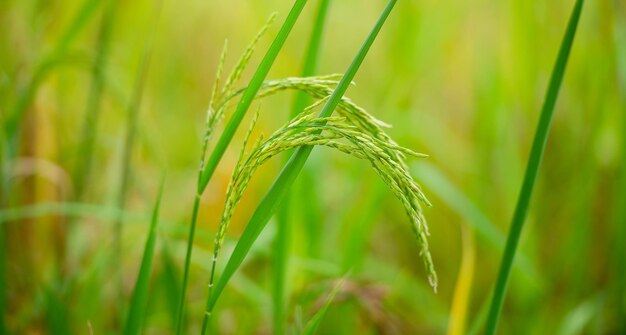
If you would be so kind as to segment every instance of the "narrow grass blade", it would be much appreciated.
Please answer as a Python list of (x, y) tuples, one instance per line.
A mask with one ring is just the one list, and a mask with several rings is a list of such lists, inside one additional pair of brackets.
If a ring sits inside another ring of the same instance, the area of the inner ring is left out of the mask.
[(521, 191), (513, 217), (493, 296), (486, 328), (486, 334), (495, 334), (512, 265), (521, 233), (527, 214), (530, 200), (547, 140), (556, 101), (562, 81), (582, 9), (583, 0), (577, 0), (570, 18), (551, 77), (531, 150)]
[(291, 10), (277, 35), (255, 72), (249, 84), (239, 102), (234, 113), (227, 124), (210, 157), (205, 167), (201, 180), (199, 189), (204, 190), (235, 133), (267, 75), (281, 49), (304, 7), (308, 0), (296, 0)]
[(104, 70), (109, 50), (111, 33), (117, 4), (117, 0), (110, 0), (106, 5), (103, 15), (97, 42), (95, 59), (92, 68), (92, 79), (90, 92), (86, 108), (84, 121), (81, 136), (79, 154), (75, 171), (76, 199), (81, 200), (85, 187), (87, 181), (90, 173), (96, 135), (98, 119), (100, 113), (101, 101), (104, 85)]
[(180, 297), (180, 285), (179, 276), (174, 259), (168, 246), (164, 245), (161, 250), (162, 262), (162, 271), (160, 276), (162, 287), (164, 291), (168, 313), (171, 319), (172, 328), (176, 326), (177, 320), (177, 307)]
[[(221, 293), (232, 276), (248, 253), (252, 245), (266, 225), (273, 214), (277, 206), (302, 169), (313, 148), (308, 146), (298, 148), (283, 169), (255, 211), (244, 231), (212, 293), (210, 293), (207, 302), (207, 313), (205, 317), (205, 325)], [(387, 18), (394, 6), (397, 0), (390, 0), (351, 64), (335, 90), (325, 104), (319, 117), (326, 117), (330, 116), (339, 103), (359, 68)]]
[[(274, 332), (283, 335), (287, 318), (285, 311), (285, 307), (289, 290), (288, 279), (289, 253), (289, 247), (291, 239), (290, 214), (289, 196), (287, 196), (284, 201), (277, 216), (277, 230), (274, 253), (274, 288), (273, 292), (274, 320)], [(313, 28), (303, 67), (302, 77), (307, 77), (315, 75), (319, 61), (320, 47), (329, 6), (330, 0), (321, 0), (319, 6), (315, 22)], [(311, 102), (311, 98), (304, 92), (297, 92), (291, 112), (291, 117), (295, 117), (307, 107)]]
[(48, 331), (54, 334), (65, 335), (71, 334), (69, 323), (68, 310), (61, 297), (59, 297), (59, 289), (55, 287), (45, 287), (43, 294), (43, 306), (45, 309), (45, 319)]
[(315, 334), (318, 328), (340, 289), (343, 285), (345, 281), (345, 278), (339, 281), (335, 286), (329, 295), (325, 303), (322, 308), (320, 308), (306, 325), (302, 333), (304, 335), (311, 335)]
[[(120, 183), (116, 201), (116, 205), (120, 208), (125, 208), (128, 191), (130, 187), (131, 164), (135, 143), (135, 138), (138, 125), (138, 116), (151, 57), (162, 4), (162, 0), (157, 0), (153, 5), (152, 25), (144, 47), (143, 54), (136, 75), (132, 95), (127, 108), (127, 118), (128, 130), (127, 130), (123, 148), (120, 175), (121, 173)], [(112, 259), (114, 264), (118, 264), (121, 257), (121, 239), (123, 223), (122, 216), (116, 220), (113, 230), (113, 250)], [(121, 272), (118, 278), (120, 288), (121, 288)], [(122, 294), (120, 289), (120, 299)]]
[(124, 335), (140, 334), (143, 322), (148, 299), (148, 295), (153, 258), (157, 235), (156, 232), (157, 228), (160, 205), (163, 192), (163, 187), (164, 183), (162, 180), (154, 208), (148, 237), (144, 249), (143, 256), (138, 276), (136, 281), (124, 331)]

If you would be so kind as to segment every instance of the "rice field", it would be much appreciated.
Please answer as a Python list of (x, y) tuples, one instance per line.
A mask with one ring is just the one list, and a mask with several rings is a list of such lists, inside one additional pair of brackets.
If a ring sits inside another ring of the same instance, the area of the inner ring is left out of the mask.
[(6, 0), (0, 8), (0, 334), (626, 334), (626, 2), (610, 0), (471, 2), (396, 0), (365, 1), (347, 0), (234, 1)]

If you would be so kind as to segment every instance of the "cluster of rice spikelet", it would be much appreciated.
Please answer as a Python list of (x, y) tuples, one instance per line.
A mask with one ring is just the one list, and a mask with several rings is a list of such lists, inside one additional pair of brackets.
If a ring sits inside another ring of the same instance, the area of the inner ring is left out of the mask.
[[(427, 156), (398, 145), (383, 129), (391, 126), (377, 119), (346, 97), (342, 98), (336, 110), (336, 116), (322, 118), (316, 116), (315, 111), (331, 95), (341, 76), (339, 73), (331, 75), (307, 77), (292, 77), (264, 82), (255, 99), (258, 99), (288, 90), (302, 91), (317, 101), (265, 140), (260, 136), (250, 150), (246, 151), (258, 114), (258, 110), (246, 136), (229, 184), (224, 208), (215, 241), (213, 261), (209, 287), (213, 286), (217, 258), (223, 245), (225, 235), (234, 211), (257, 168), (271, 158), (285, 151), (303, 146), (321, 146), (328, 147), (369, 162), (372, 167), (401, 202), (410, 220), (412, 229), (416, 236), (430, 285), (437, 291), (437, 277), (428, 246), (428, 227), (422, 211), (422, 205), (431, 205), (409, 173), (405, 160), (408, 156), (422, 158)], [(276, 16), (272, 16), (248, 47), (235, 66), (219, 94), (218, 88), (226, 51), (226, 45), (221, 56), (215, 84), (212, 92), (203, 141), (203, 152), (200, 169), (201, 174), (210, 136), (226, 111), (229, 102), (244, 93), (245, 88), (234, 90), (233, 85), (237, 82), (246, 66), (257, 42)]]
[(245, 151), (251, 132), (256, 120), (256, 116), (249, 130), (229, 184), (224, 208), (215, 242), (215, 257), (217, 257), (234, 210), (256, 170), (269, 159), (285, 151), (303, 146), (323, 146), (335, 149), (359, 159), (367, 160), (375, 171), (402, 203), (410, 219), (412, 228), (417, 237), (424, 263), (429, 275), (429, 283), (436, 289), (437, 279), (427, 241), (428, 231), (427, 224), (422, 212), (422, 204), (430, 204), (410, 174), (404, 159), (408, 156), (422, 158), (427, 156), (397, 145), (380, 127), (382, 123), (345, 98), (338, 110), (340, 116), (321, 118), (316, 116), (314, 109), (326, 100), (322, 99), (317, 102), (265, 140), (258, 138), (248, 153)]

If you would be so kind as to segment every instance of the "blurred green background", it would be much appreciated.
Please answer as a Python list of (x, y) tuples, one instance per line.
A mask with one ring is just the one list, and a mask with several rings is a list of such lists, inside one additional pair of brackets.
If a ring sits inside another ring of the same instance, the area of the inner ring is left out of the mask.
[[(3, 126), (1, 224), (3, 251), (2, 276), (3, 326), (7, 334), (118, 333), (138, 270), (151, 212), (162, 175), (166, 177), (145, 334), (172, 333), (207, 107), (224, 39), (228, 39), (227, 71), (272, 12), (278, 12), (277, 22), (283, 21), (293, 2), (273, 0), (163, 1), (159, 11), (157, 1), (115, 1), (66, 0), (62, 1), (0, 1), (0, 115)], [(365, 163), (321, 147), (315, 150), (307, 165), (315, 168), (313, 203), (298, 201), (307, 190), (297, 186), (291, 201), (294, 230), (289, 285), (289, 328), (294, 332), (315, 313), (340, 278), (346, 278), (319, 329), (319, 334), (457, 334), (479, 329), (495, 278), (546, 87), (573, 1), (460, 1), (400, 0), (346, 95), (377, 117), (394, 126), (387, 132), (401, 145), (431, 156), (426, 160), (410, 161), (411, 170), (434, 206), (424, 212), (430, 224), (430, 245), (441, 283), (436, 294), (429, 288), (415, 242), (401, 205)], [(617, 334), (626, 332), (626, 9), (622, 0), (598, 0), (586, 2), (557, 105), (552, 129), (500, 322), (501, 334)], [(272, 221), (219, 302), (215, 327), (221, 334), (271, 334), (272, 242), (275, 230)], [(207, 290), (213, 238), (223, 206), (225, 190), (245, 132), (241, 128), (203, 196), (186, 309), (190, 334), (199, 330)], [(321, 51), (319, 74), (342, 73), (347, 67), (386, 2), (382, 1), (332, 0)], [(309, 1), (267, 79), (299, 75), (318, 3)], [(275, 158), (259, 170), (234, 217), (226, 248), (230, 249), (284, 162)], [(126, 136), (132, 128), (128, 113), (151, 30), (155, 37), (139, 105), (129, 177), (124, 183), (121, 170)], [(294, 95), (286, 93), (254, 103), (262, 109), (255, 134), (270, 134), (287, 121)], [(276, 22), (260, 42), (240, 85), (246, 83), (280, 26)], [(121, 262), (112, 262), (115, 221), (123, 220)], [(94, 3), (83, 24), (69, 38), (67, 32), (83, 4)], [(99, 48), (107, 9), (111, 8), (108, 52)], [(102, 76), (102, 95), (96, 105), (89, 101), (96, 76)], [(92, 166), (85, 168), (85, 143), (91, 143)], [(122, 186), (129, 190), (123, 206), (117, 199)], [(15, 114), (16, 108), (32, 92), (22, 114)], [(94, 109), (100, 110), (96, 119), (88, 119)], [(84, 131), (85, 121), (95, 126)]]

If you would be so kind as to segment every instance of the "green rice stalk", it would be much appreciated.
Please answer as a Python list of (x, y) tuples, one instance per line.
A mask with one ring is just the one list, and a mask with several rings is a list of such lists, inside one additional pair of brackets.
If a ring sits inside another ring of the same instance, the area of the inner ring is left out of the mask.
[[(202, 185), (202, 178), (205, 168), (204, 164), (210, 138), (214, 131), (216, 124), (222, 119), (228, 103), (230, 99), (225, 97), (234, 97), (238, 95), (232, 95), (232, 87), (239, 79), (242, 73), (249, 62), (251, 56), (259, 40), (273, 22), (276, 14), (272, 14), (266, 23), (248, 46), (230, 74), (218, 97), (219, 82), (223, 68), (227, 51), (227, 42), (225, 42), (217, 69), (216, 78), (211, 94), (205, 125), (205, 132), (202, 141), (202, 149), (197, 181), (197, 188), (195, 196), (188, 236), (183, 275), (180, 300), (178, 306), (176, 320), (176, 333), (181, 335), (183, 327), (186, 293), (194, 239), (195, 239), (195, 231), (201, 196), (207, 184)], [(218, 104), (216, 100), (222, 100)]]
[(207, 119), (205, 129), (205, 133), (203, 138), (202, 151), (198, 176), (198, 188), (194, 197), (194, 201), (192, 213), (192, 217), (188, 237), (181, 289), (181, 294), (179, 298), (177, 312), (175, 327), (178, 334), (181, 334), (183, 325), (185, 298), (192, 252), (193, 242), (195, 235), (195, 230), (199, 208), (202, 192), (199, 188), (199, 184), (201, 177), (210, 135), (213, 132), (209, 130), (211, 120), (214, 114), (213, 107), (213, 103), (219, 83), (227, 50), (227, 43), (225, 42), (221, 55), (217, 71), (216, 79), (212, 92), (207, 115)]
[(155, 204), (149, 232), (145, 245), (141, 264), (138, 276), (136, 281), (124, 331), (124, 335), (129, 335), (140, 334), (142, 326), (145, 316), (145, 312), (148, 300), (148, 295), (150, 283), (150, 277), (152, 269), (152, 265), (157, 235), (156, 231), (157, 227), (160, 205), (163, 192), (163, 188), (164, 182), (162, 181)]
[[(222, 219), (216, 235), (214, 244), (215, 246), (211, 266), (209, 289), (209, 297), (211, 293), (215, 276), (217, 259), (220, 251), (223, 244), (225, 232), (233, 212), (236, 204), (240, 199), (243, 193), (236, 181), (241, 175), (242, 166), (244, 162), (245, 153), (245, 149), (252, 133), (255, 124), (258, 119), (259, 111), (257, 111), (254, 117), (246, 135), (234, 171), (227, 189), (226, 195), (227, 199), (232, 199), (232, 201), (226, 203), (222, 216)], [(208, 326), (208, 321), (206, 317), (203, 322), (202, 332), (205, 332)], [(258, 147), (260, 141), (256, 142), (255, 147)]]
[[(321, 144), (334, 147), (339, 150), (351, 147), (330, 138), (320, 137), (327, 121), (339, 121), (347, 124), (348, 118), (333, 119), (328, 117), (338, 105), (377, 35), (396, 2), (391, 0), (386, 7), (339, 84), (324, 106), (317, 121), (309, 125), (314, 129), (312, 133), (303, 132), (306, 128), (296, 131), (298, 137), (292, 138), (290, 142), (274, 142), (274, 150), (282, 148), (284, 150), (300, 146), (280, 174), (254, 213), (243, 234), (236, 246), (215, 288), (211, 287), (207, 303), (207, 310), (204, 323), (206, 325), (217, 300), (226, 285), (249, 251), (251, 246), (264, 228), (279, 202), (302, 168), (312, 149), (312, 145)], [(350, 133), (350, 129), (345, 129), (347, 138), (356, 139), (356, 145), (353, 141), (353, 146), (361, 146), (366, 143), (364, 150), (371, 144), (382, 143), (393, 145), (391, 141), (381, 141), (374, 136), (367, 138)], [(422, 250), (427, 246), (424, 239), (426, 231), (423, 215), (419, 214), (412, 218), (414, 228), (418, 234), (418, 240), (421, 239)], [(378, 148), (375, 152), (383, 157), (394, 158), (403, 157), (406, 152), (398, 153), (388, 147), (384, 149)], [(384, 171), (401, 171), (402, 167), (385, 160), (380, 159)], [(419, 206), (418, 199), (426, 201), (424, 197), (415, 195), (415, 193), (421, 194), (416, 184), (411, 197), (414, 202), (408, 201), (404, 204)], [(402, 190), (396, 178), (391, 178), (390, 185), (393, 190)], [(436, 276), (431, 266), (430, 280), (432, 284), (436, 284)], [(430, 258), (428, 253), (422, 253), (426, 264)], [(219, 232), (216, 238), (218, 245), (222, 237)], [(339, 125), (327, 129), (340, 129)], [(245, 179), (249, 177), (244, 174), (243, 185), (245, 185)], [(227, 215), (229, 210), (227, 205), (224, 210)], [(259, 157), (257, 163), (261, 161), (263, 157)], [(397, 177), (403, 180), (400, 173)], [(315, 129), (314, 124), (321, 128)], [(359, 139), (364, 141), (359, 145)], [(362, 153), (363, 158), (368, 157)], [(371, 162), (377, 162), (374, 158)], [(357, 129), (364, 129), (357, 126)]]
[(527, 214), (530, 201), (547, 140), (556, 101), (563, 77), (581, 13), (583, 0), (577, 0), (573, 9), (550, 80), (530, 154), (522, 187), (513, 217), (502, 260), (487, 321), (486, 334), (495, 334), (513, 261), (515, 256), (519, 240)]

